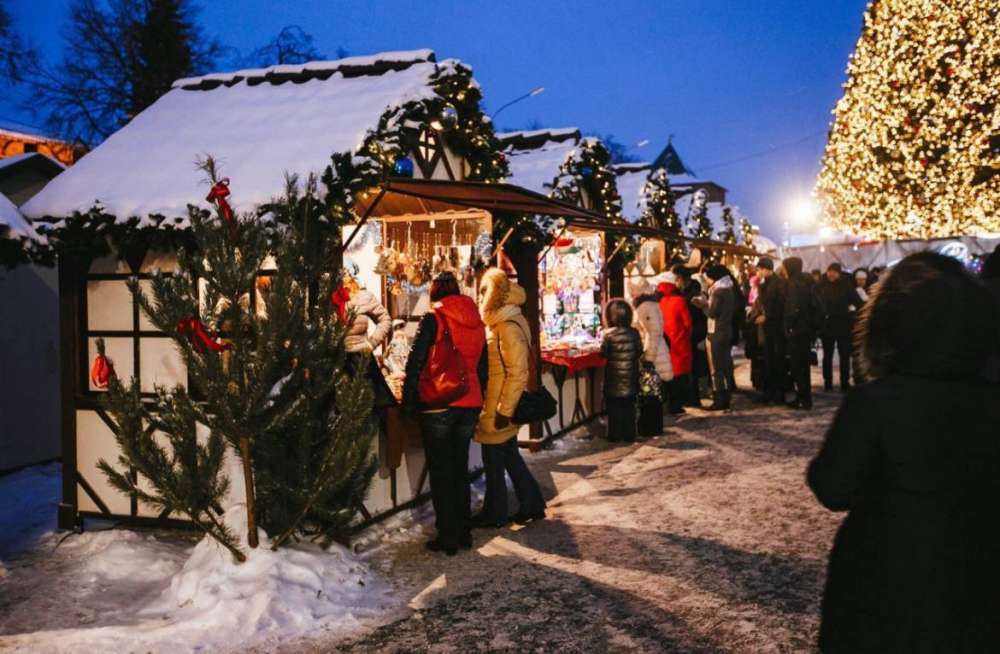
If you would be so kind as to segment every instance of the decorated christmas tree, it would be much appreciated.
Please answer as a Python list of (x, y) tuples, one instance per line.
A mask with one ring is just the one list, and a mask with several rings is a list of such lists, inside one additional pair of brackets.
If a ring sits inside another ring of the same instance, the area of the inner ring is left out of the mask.
[(754, 227), (750, 221), (745, 216), (741, 216), (740, 221), (740, 232), (742, 243), (745, 247), (752, 248), (754, 247)]
[[(268, 206), (266, 215), (237, 216), (227, 203), (228, 180), (219, 178), (211, 159), (203, 165), (213, 185), (209, 197), (220, 208), (217, 218), (191, 207), (191, 245), (178, 251), (179, 272), (155, 275), (148, 297), (135, 282), (130, 286), (139, 306), (157, 328), (170, 334), (186, 365), (191, 388), (157, 388), (154, 399), (144, 403), (136, 382), (122, 382), (105, 372), (109, 390), (107, 405), (117, 424), (116, 437), (122, 453), (116, 466), (102, 460), (101, 467), (115, 487), (167, 512), (180, 512), (243, 561), (238, 539), (220, 518), (224, 500), (231, 484), (245, 489), (248, 545), (256, 548), (258, 526), (264, 529), (275, 548), (297, 537), (310, 536), (327, 542), (342, 537), (360, 505), (374, 469), (370, 445), (376, 430), (371, 417), (371, 384), (361, 370), (364, 363), (345, 351), (343, 340), (349, 319), (335, 304), (339, 272), (329, 270), (328, 253), (339, 244), (313, 178), (300, 187), (299, 180), (290, 177), (284, 197)], [(223, 459), (227, 449), (243, 463), (240, 478), (226, 478)], [(147, 483), (121, 470), (136, 470)], [(199, 439), (198, 425), (202, 425), (207, 435)]]
[(690, 211), (688, 219), (688, 227), (689, 233), (693, 238), (707, 240), (712, 238), (714, 230), (712, 223), (708, 214), (707, 195), (704, 190), (700, 189), (695, 192), (690, 207)]
[(837, 105), (816, 191), (827, 220), (839, 230), (872, 239), (925, 238), (1000, 231), (1000, 50), (1000, 6), (992, 0), (942, 0), (934, 2), (915, 2), (911, 0), (875, 0), (866, 13), (863, 32), (850, 61), (844, 95)]
[(727, 206), (723, 208), (721, 219), (723, 226), (717, 234), (719, 240), (730, 245), (736, 245), (738, 241), (736, 230), (736, 219), (731, 207)]
[(671, 255), (681, 255), (684, 250), (681, 220), (676, 210), (676, 196), (671, 187), (666, 169), (661, 168), (651, 173), (642, 190), (645, 204), (639, 224), (661, 230), (677, 239), (671, 244)]

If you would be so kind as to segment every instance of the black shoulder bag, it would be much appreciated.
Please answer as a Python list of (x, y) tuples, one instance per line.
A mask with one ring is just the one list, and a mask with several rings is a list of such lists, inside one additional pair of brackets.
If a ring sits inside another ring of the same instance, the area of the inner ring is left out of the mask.
[[(556, 414), (557, 404), (551, 393), (540, 384), (537, 373), (535, 358), (531, 349), (531, 342), (520, 323), (510, 320), (505, 322), (516, 324), (525, 337), (529, 352), (529, 380), (538, 380), (541, 388), (533, 391), (525, 388), (520, 397), (511, 420), (513, 424), (528, 424), (548, 420)], [(506, 376), (506, 367), (503, 357), (498, 332), (498, 353)]]

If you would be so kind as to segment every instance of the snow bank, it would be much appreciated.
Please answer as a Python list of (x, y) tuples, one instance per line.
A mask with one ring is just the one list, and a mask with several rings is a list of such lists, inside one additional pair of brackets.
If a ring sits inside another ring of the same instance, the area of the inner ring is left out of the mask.
[[(283, 641), (335, 631), (346, 635), (401, 605), (387, 585), (347, 549), (336, 545), (325, 551), (315, 545), (299, 545), (273, 552), (263, 530), (259, 547), (252, 550), (243, 545), (248, 561), (236, 564), (228, 550), (206, 536), (195, 546), (126, 530), (115, 530), (73, 536), (55, 551), (73, 563), (53, 567), (50, 572), (61, 575), (72, 569), (73, 579), (52, 579), (51, 585), (73, 589), (61, 610), (62, 597), (48, 600), (49, 617), (25, 616), (20, 624), (0, 624), (0, 631), (20, 634), (0, 641), (0, 650), (9, 645), (16, 652), (170, 652), (241, 651), (254, 646), (268, 648)], [(240, 504), (227, 512), (225, 522), (246, 541), (246, 509)], [(92, 612), (82, 622), (91, 623), (86, 628), (68, 628), (57, 622), (82, 610)], [(49, 584), (42, 570), (25, 568), (23, 574), (33, 576), (37, 584)]]
[[(645, 169), (633, 170), (624, 169), (625, 171), (618, 174), (616, 178), (617, 188), (622, 201), (622, 215), (630, 223), (638, 222), (646, 205), (646, 198), (643, 191), (651, 171), (646, 167)], [(649, 164), (637, 164), (647, 166)]]

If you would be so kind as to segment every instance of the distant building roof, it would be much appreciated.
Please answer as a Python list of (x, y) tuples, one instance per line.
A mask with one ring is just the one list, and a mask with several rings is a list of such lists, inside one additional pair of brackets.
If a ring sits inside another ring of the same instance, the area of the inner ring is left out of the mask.
[(652, 169), (664, 168), (669, 175), (689, 175), (693, 177), (695, 174), (682, 160), (672, 144), (669, 140), (666, 146), (652, 163)]
[(7, 157), (0, 158), (0, 178), (7, 175), (14, 174), (20, 170), (29, 167), (35, 167), (49, 174), (53, 177), (66, 169), (65, 165), (53, 158), (44, 154), (36, 152), (27, 152)]
[(510, 172), (509, 181), (520, 186), (546, 195), (553, 190), (553, 185), (560, 172), (560, 168), (573, 154), (582, 139), (578, 128), (564, 128), (502, 133), (497, 136), (505, 146)]

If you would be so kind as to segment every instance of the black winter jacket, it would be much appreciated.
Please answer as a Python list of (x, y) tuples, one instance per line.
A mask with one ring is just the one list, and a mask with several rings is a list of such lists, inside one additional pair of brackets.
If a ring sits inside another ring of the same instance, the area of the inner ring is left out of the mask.
[(606, 357), (604, 396), (614, 398), (626, 398), (638, 395), (639, 386), (640, 359), (643, 353), (641, 338), (638, 331), (631, 327), (616, 327), (605, 331), (601, 351), (602, 356)]
[(802, 273), (790, 277), (786, 283), (784, 310), (784, 324), (786, 335), (790, 337), (804, 337), (808, 339), (814, 338), (823, 321), (823, 309), (815, 292), (811, 278)]
[(825, 313), (823, 328), (824, 334), (833, 335), (848, 333), (852, 326), (854, 317), (860, 309), (863, 303), (856, 290), (856, 286), (851, 279), (842, 276), (834, 283), (825, 278), (817, 285), (817, 292)]
[(833, 511), (850, 511), (835, 537), (823, 601), (820, 645), (823, 653), (929, 654), (933, 652), (996, 652), (1000, 646), (1000, 408), (1000, 387), (979, 382), (896, 375), (854, 388), (841, 406), (819, 454), (808, 467), (808, 482), (819, 501)]

